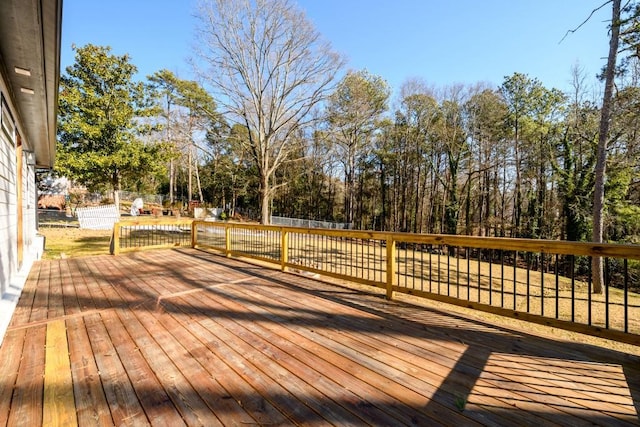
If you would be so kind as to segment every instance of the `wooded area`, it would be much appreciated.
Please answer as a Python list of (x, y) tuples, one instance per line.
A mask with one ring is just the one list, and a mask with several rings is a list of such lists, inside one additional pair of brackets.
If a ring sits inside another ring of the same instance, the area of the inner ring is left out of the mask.
[[(578, 64), (567, 77), (572, 83), (569, 91), (545, 87), (537, 78), (516, 71), (497, 85), (479, 83), (434, 87), (419, 79), (408, 80), (393, 93), (383, 78), (364, 70), (346, 71), (339, 80), (332, 77), (344, 63), (289, 0), (261, 1), (254, 2), (200, 1), (202, 17), (198, 29), (203, 38), (197, 53), (206, 65), (197, 70), (200, 82), (184, 80), (164, 69), (149, 77), (145, 98), (137, 92), (135, 100), (145, 117), (127, 116), (131, 137), (118, 136), (123, 141), (141, 141), (141, 147), (162, 147), (153, 156), (158, 160), (155, 166), (134, 162), (136, 149), (124, 155), (133, 170), (115, 166), (109, 182), (97, 182), (95, 170), (84, 183), (96, 188), (109, 184), (136, 191), (150, 191), (169, 195), (168, 204), (174, 205), (195, 199), (212, 206), (224, 207), (227, 215), (238, 213), (268, 222), (270, 214), (308, 219), (347, 222), (357, 229), (575, 240), (590, 240), (593, 229), (593, 204), (602, 103), (601, 87), (594, 88)], [(634, 1), (623, 8), (620, 29), (620, 57), (613, 87), (606, 140), (606, 168), (603, 240), (637, 244), (640, 238), (640, 144), (637, 133), (640, 110), (640, 71), (636, 49), (637, 6)], [(82, 89), (97, 96), (132, 80), (130, 72), (119, 82), (79, 55), (92, 49), (78, 48), (77, 65), (62, 78), (60, 170), (83, 182), (85, 176), (69, 167), (78, 163), (77, 149), (97, 134), (102, 142), (110, 135), (78, 123), (110, 115), (66, 85), (99, 82), (99, 89)], [(227, 16), (237, 16), (224, 31), (210, 26)], [(97, 109), (80, 120), (73, 102), (84, 102), (83, 111)], [(113, 59), (134, 69), (127, 56)], [(99, 52), (102, 58), (109, 58), (109, 49)], [(87, 162), (101, 165), (92, 154)]]

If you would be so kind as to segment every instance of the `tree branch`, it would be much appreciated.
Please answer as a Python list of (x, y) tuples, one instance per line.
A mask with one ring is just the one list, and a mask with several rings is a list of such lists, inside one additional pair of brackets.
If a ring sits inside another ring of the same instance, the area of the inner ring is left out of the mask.
[(573, 29), (567, 30), (567, 31), (563, 37), (559, 42), (558, 44), (561, 44), (568, 35), (577, 32), (582, 26), (586, 24), (597, 11), (601, 9), (608, 4), (613, 0), (607, 0), (607, 1), (598, 7), (592, 10), (591, 12), (586, 19), (575, 28)]

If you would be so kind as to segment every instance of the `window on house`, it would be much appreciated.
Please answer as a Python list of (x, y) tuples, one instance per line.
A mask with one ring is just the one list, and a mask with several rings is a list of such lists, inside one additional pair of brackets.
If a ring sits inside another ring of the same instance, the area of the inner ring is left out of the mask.
[(0, 104), (0, 118), (2, 131), (5, 133), (9, 140), (15, 143), (15, 124), (6, 102), (4, 96), (2, 96)]

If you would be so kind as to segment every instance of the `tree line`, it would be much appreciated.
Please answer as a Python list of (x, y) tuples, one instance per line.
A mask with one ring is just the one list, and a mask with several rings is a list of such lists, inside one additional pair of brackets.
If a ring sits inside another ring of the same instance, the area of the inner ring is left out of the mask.
[[(297, 6), (286, 0), (225, 1), (200, 0), (197, 81), (183, 79), (164, 69), (140, 83), (134, 80), (136, 70), (129, 57), (114, 55), (109, 48), (91, 45), (75, 47), (76, 61), (61, 77), (57, 170), (94, 189), (149, 191), (167, 193), (170, 205), (194, 199), (235, 212), (249, 213), (268, 223), (270, 214), (351, 223), (354, 228), (423, 233), (438, 233), (576, 240), (590, 240), (593, 230), (593, 208), (603, 103), (578, 65), (570, 74), (572, 84), (568, 92), (546, 87), (537, 78), (519, 72), (505, 77), (498, 87), (483, 83), (435, 87), (415, 78), (404, 83), (393, 98), (385, 79), (361, 69), (339, 74), (346, 61), (323, 40)], [(604, 240), (638, 243), (640, 234), (640, 142), (637, 135), (640, 99), (639, 71), (635, 37), (637, 7), (634, 1), (623, 8), (619, 28), (624, 60), (617, 64), (606, 130), (606, 178), (604, 182)]]
[[(306, 155), (282, 170), (279, 180), (291, 183), (273, 203), (279, 214), (294, 216), (315, 215), (314, 219), (333, 219), (353, 222), (356, 228), (422, 233), (437, 233), (577, 240), (590, 239), (595, 166), (600, 112), (597, 102), (591, 99), (580, 70), (575, 68), (572, 93), (546, 88), (537, 80), (519, 72), (507, 77), (497, 89), (481, 84), (433, 89), (418, 80), (403, 84), (396, 109), (378, 109), (377, 102), (387, 91), (379, 81), (363, 72), (350, 73), (340, 84), (375, 86), (374, 92), (363, 92), (369, 101), (354, 98), (357, 88), (341, 95), (341, 86), (330, 100), (328, 119), (308, 140)], [(616, 93), (609, 152), (606, 191), (606, 237), (611, 240), (636, 242), (640, 231), (640, 148), (636, 134), (638, 115), (638, 87), (628, 86)], [(352, 120), (339, 121), (350, 116), (371, 119), (360, 126)], [(336, 176), (343, 176), (343, 186), (335, 182)]]

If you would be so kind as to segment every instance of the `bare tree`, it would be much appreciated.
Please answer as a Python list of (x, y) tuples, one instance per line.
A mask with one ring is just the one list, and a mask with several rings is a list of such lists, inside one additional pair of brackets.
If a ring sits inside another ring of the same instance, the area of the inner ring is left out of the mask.
[(311, 110), (333, 90), (332, 81), (344, 62), (320, 36), (302, 12), (290, 0), (199, 0), (198, 47), (196, 53), (206, 67), (202, 76), (212, 87), (227, 119), (241, 124), (248, 129), (247, 149), (255, 163), (259, 176), (262, 223), (268, 223), (270, 218), (270, 201), (276, 188), (271, 183), (272, 176), (291, 153), (293, 135), (314, 120)]

